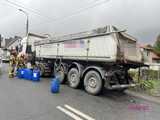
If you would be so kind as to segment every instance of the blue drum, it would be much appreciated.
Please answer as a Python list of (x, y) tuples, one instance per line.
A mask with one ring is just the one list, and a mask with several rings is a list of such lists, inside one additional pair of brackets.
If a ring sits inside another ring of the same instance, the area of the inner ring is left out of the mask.
[(22, 69), (18, 69), (17, 72), (16, 76), (20, 79), (22, 78), (22, 77), (21, 73)]
[(28, 80), (32, 80), (32, 76), (33, 72), (31, 69), (26, 68), (25, 70), (24, 68), (24, 79)]
[(60, 82), (57, 76), (56, 78), (54, 78), (51, 82), (51, 92), (54, 93), (58, 93), (60, 88)]
[(20, 79), (24, 78), (24, 69), (23, 68), (19, 68), (17, 71), (17, 77)]
[(24, 78), (24, 68), (21, 68), (20, 72), (21, 78)]
[(32, 79), (32, 81), (40, 81), (40, 71), (38, 70), (33, 70)]

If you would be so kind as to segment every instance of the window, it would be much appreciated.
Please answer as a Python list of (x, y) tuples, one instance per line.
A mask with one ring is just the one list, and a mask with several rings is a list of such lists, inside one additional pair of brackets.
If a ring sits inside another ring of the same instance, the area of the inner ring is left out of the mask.
[(149, 56), (149, 52), (151, 52), (147, 50), (147, 56)]
[(155, 63), (160, 63), (160, 60), (154, 59), (152, 59), (152, 62)]

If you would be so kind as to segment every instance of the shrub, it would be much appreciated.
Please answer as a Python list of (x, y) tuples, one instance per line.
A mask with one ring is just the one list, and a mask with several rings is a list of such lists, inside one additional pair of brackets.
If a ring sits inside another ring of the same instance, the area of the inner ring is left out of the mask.
[(132, 77), (135, 82), (137, 82), (138, 78), (138, 72), (136, 71), (129, 71), (129, 75)]
[(145, 90), (150, 90), (154, 88), (154, 81), (152, 80), (140, 80), (140, 81), (139, 85), (140, 89)]
[(157, 81), (158, 71), (152, 70), (142, 70), (140, 74), (140, 79), (138, 82), (138, 71), (129, 71), (130, 76), (133, 78), (134, 82), (138, 83), (138, 86), (135, 87), (135, 90), (138, 90), (149, 91), (155, 88), (156, 84), (155, 85), (156, 82), (154, 81)]
[[(142, 71), (141, 69), (140, 78), (140, 79), (145, 80), (156, 80), (160, 79), (160, 77), (159, 79), (160, 75), (159, 71), (155, 70), (149, 70), (151, 69), (147, 70), (149, 69), (143, 69)], [(135, 80), (139, 79), (138, 78), (138, 71), (129, 71), (130, 76)]]
[(158, 76), (159, 72), (158, 74), (159, 71), (153, 70), (148, 70), (148, 79), (152, 80), (156, 80), (160, 78), (158, 78), (159, 74)]

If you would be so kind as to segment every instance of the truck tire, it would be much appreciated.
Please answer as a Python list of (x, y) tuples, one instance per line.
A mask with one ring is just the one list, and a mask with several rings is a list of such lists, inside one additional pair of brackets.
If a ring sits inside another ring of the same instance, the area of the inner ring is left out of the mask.
[(40, 71), (40, 75), (41, 77), (44, 76), (45, 70), (45, 68), (43, 64), (40, 64), (39, 63), (38, 68)]
[(71, 68), (68, 73), (68, 77), (67, 75), (68, 79), (68, 83), (71, 88), (75, 88), (75, 89), (79, 87), (80, 83), (80, 77), (79, 72), (77, 68)]
[(84, 87), (85, 89), (89, 94), (96, 95), (100, 94), (103, 88), (103, 81), (100, 75), (97, 71), (92, 70), (88, 72), (87, 72), (84, 78)]
[(62, 65), (58, 71), (55, 70), (54, 75), (54, 76), (58, 76), (59, 78), (59, 80), (61, 84), (65, 83), (65, 74), (63, 66)]

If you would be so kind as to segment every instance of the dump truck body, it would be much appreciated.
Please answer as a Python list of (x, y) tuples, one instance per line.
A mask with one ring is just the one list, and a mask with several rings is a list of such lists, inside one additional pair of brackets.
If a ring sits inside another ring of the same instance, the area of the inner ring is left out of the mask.
[(70, 35), (51, 39), (52, 40), (48, 39), (41, 41), (35, 42), (35, 49), (37, 57), (47, 58), (51, 58), (62, 57), (63, 59), (80, 60), (96, 61), (109, 62), (126, 61), (141, 62), (141, 56), (138, 51), (137, 47), (137, 43), (135, 39), (122, 31), (116, 30), (115, 31), (114, 27), (110, 27), (110, 32), (108, 29), (103, 33), (98, 33), (97, 31), (93, 31), (75, 34)]
[[(73, 88), (79, 88), (82, 84), (87, 92), (91, 94), (96, 95), (100, 93), (105, 86), (108, 89), (118, 89), (123, 90), (129, 87), (135, 86), (133, 80), (130, 76), (128, 72), (129, 68), (135, 68), (140, 67), (144, 65), (141, 59), (141, 55), (137, 47), (137, 43), (136, 39), (125, 33), (125, 30), (119, 30), (113, 26), (107, 26), (107, 27), (95, 29), (90, 31), (73, 34), (51, 38), (46, 38), (42, 40), (35, 41), (32, 45), (32, 51), (35, 56), (36, 64), (41, 71), (41, 75), (45, 75), (46, 73), (49, 75), (59, 76), (60, 83), (64, 83), (67, 80), (68, 85)], [(28, 43), (29, 43), (33, 43), (33, 40), (30, 42), (30, 39), (28, 39)]]

